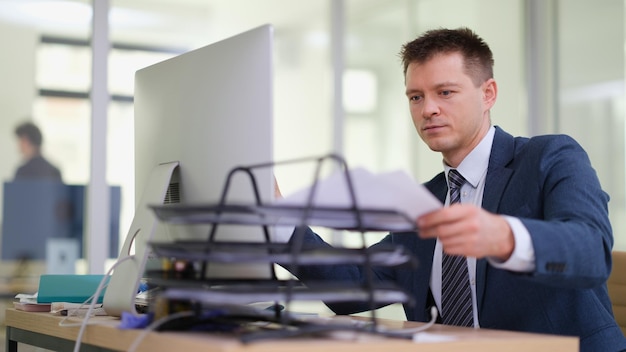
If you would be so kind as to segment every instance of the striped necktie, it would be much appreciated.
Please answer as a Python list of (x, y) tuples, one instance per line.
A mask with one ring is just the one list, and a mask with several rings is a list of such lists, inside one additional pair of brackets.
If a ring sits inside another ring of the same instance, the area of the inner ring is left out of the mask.
[[(465, 326), (470, 327), (474, 325), (473, 319), (472, 300), (467, 261), (465, 257), (459, 256), (448, 255), (444, 253), (442, 260), (442, 322), (447, 325)], [(450, 204), (460, 202), (460, 190), (463, 184), (466, 182), (462, 175), (456, 170), (452, 168), (448, 175), (450, 194)]]

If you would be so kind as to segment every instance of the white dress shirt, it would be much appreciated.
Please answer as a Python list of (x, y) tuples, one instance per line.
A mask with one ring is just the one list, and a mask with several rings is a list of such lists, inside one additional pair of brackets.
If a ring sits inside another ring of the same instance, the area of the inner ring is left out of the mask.
[[(493, 140), (496, 129), (492, 126), (481, 142), (468, 155), (456, 169), (460, 172), (467, 182), (461, 187), (461, 203), (481, 205), (484, 191), (486, 177)], [(518, 218), (506, 216), (505, 217), (512, 229), (515, 240), (515, 248), (510, 258), (505, 262), (500, 262), (492, 258), (486, 258), (492, 266), (503, 269), (520, 272), (529, 272), (534, 270), (534, 251), (529, 233), (525, 227)], [(430, 286), (437, 308), (441, 311), (442, 244), (437, 240), (434, 253)], [(476, 290), (476, 258), (468, 257), (468, 268), (472, 294), (474, 321), (474, 326), (479, 327)], [(451, 168), (444, 162), (444, 171), (447, 179), (448, 172)], [(444, 205), (449, 206), (449, 192)]]

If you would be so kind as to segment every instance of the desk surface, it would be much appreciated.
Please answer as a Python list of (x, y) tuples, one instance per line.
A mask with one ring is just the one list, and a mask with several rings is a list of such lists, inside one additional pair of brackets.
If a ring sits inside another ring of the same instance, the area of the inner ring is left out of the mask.
[[(204, 333), (150, 332), (142, 341), (136, 351), (169, 351), (173, 350), (192, 351), (231, 351), (278, 352), (339, 350), (343, 352), (356, 351), (361, 352), (391, 350), (395, 352), (416, 350), (416, 343), (407, 340), (360, 334), (344, 340), (336, 339), (302, 337), (277, 340), (266, 340), (245, 344), (230, 336)], [(531, 351), (535, 352), (546, 351), (555, 352), (578, 351), (578, 338), (480, 329), (464, 328), (436, 325), (427, 332), (449, 337), (449, 341), (437, 343), (419, 343), (419, 350), (423, 352), (446, 351), (488, 352), (493, 351)], [(78, 333), (79, 327), (62, 327), (58, 325), (62, 318), (48, 313), (36, 313), (7, 309), (6, 314), (7, 340), (23, 342), (42, 347), (42, 335), (73, 341)], [(110, 317), (95, 317), (89, 321), (98, 325), (90, 325), (85, 331), (82, 344), (114, 350), (126, 351), (140, 334), (141, 330), (121, 330), (116, 327), (120, 320)], [(402, 328), (418, 326), (422, 323), (381, 320), (381, 323), (391, 328)]]

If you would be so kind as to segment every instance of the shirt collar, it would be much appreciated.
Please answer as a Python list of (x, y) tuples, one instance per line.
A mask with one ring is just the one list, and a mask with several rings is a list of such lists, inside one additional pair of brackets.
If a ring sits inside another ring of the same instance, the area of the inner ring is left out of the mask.
[[(470, 184), (475, 188), (477, 187), (488, 167), (489, 160), (495, 132), (495, 127), (491, 126), (487, 133), (480, 142), (463, 160), (456, 169), (457, 169), (466, 180)], [(443, 162), (446, 179), (447, 181), (448, 173), (452, 168)]]

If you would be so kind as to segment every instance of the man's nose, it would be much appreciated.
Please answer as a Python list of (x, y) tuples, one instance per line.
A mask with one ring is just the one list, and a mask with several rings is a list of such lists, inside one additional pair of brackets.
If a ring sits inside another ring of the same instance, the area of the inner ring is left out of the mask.
[(422, 114), (424, 118), (430, 118), (439, 114), (439, 107), (435, 100), (434, 99), (430, 99), (424, 98)]

